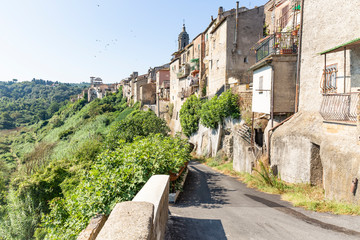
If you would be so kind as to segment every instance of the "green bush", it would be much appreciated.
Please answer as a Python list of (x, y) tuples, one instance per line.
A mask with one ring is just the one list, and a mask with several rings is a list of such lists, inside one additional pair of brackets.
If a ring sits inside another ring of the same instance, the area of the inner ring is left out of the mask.
[(151, 176), (155, 174), (167, 174), (170, 172), (177, 172), (186, 162), (190, 160), (190, 153), (188, 144), (179, 138), (165, 137), (159, 134), (140, 139), (136, 139), (131, 143), (123, 143), (114, 151), (106, 151), (101, 154), (89, 173), (86, 177), (71, 194), (67, 194), (64, 198), (56, 198), (51, 201), (51, 212), (43, 218), (43, 222), (42, 226), (47, 235), (46, 239), (75, 239), (82, 229), (84, 229), (91, 217), (98, 213), (102, 213), (109, 214), (116, 203), (131, 200)]
[(222, 123), (226, 117), (231, 117), (234, 119), (240, 118), (240, 110), (238, 106), (238, 96), (234, 94), (233, 95), (229, 89), (218, 97), (216, 96), (211, 99), (203, 104), (200, 114), (201, 122), (205, 127), (216, 129), (219, 126), (217, 125)]
[(55, 116), (49, 121), (53, 124), (53, 128), (56, 128), (62, 126), (64, 123), (65, 122), (61, 120), (59, 116)]
[(216, 96), (215, 96), (210, 100), (205, 102), (202, 107), (200, 114), (201, 122), (205, 127), (212, 128), (217, 128), (218, 124), (218, 123), (222, 121), (222, 111), (223, 111), (222, 107), (220, 103), (220, 99)]
[(145, 112), (146, 111), (135, 110), (128, 115), (125, 119), (117, 123), (111, 128), (110, 133), (107, 138), (107, 146), (111, 149), (117, 146), (118, 140), (123, 140), (127, 142), (131, 142), (138, 136), (147, 136), (153, 133), (154, 134), (159, 133), (163, 135), (168, 135), (169, 129), (166, 123), (163, 119), (157, 117), (154, 112), (150, 110)]
[(198, 130), (198, 126), (200, 118), (200, 112), (202, 107), (202, 103), (200, 99), (196, 96), (192, 94), (185, 102), (182, 106), (180, 110), (180, 121), (183, 133), (187, 136), (189, 137), (190, 135)]
[(69, 136), (75, 132), (75, 129), (72, 127), (70, 127), (70, 128), (64, 131), (59, 134), (59, 139), (63, 140), (68, 138), (68, 136)]

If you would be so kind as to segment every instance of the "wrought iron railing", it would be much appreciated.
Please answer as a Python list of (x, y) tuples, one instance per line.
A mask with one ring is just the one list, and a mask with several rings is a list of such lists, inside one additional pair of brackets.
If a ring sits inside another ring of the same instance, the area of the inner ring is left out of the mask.
[(284, 32), (273, 34), (263, 39), (263, 41), (258, 43), (255, 47), (256, 53), (256, 62), (257, 62), (265, 58), (270, 55), (277, 54), (296, 54), (298, 49), (298, 37), (297, 30), (296, 30), (292, 32)]
[(320, 113), (325, 120), (336, 121), (342, 121), (357, 122), (357, 107), (359, 99), (359, 93), (344, 93), (342, 94), (324, 94), (320, 110)]
[(187, 98), (194, 94), (197, 90), (198, 89), (194, 87), (190, 87), (188, 88), (183, 90), (179, 92), (178, 93), (178, 97), (181, 98)]
[(186, 65), (181, 66), (178, 73), (177, 74), (177, 78), (183, 78), (188, 76), (190, 72), (190, 68), (189, 64), (184, 64)]
[(237, 132), (241, 138), (249, 144), (251, 144), (251, 131), (250, 127), (246, 126), (247, 125), (242, 125), (242, 126)]

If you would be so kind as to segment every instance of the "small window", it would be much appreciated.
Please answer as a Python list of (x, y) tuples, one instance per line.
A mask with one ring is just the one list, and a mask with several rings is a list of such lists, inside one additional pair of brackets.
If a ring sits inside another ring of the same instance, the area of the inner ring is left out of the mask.
[(259, 87), (258, 88), (259, 94), (262, 94), (263, 92), (263, 76), (259, 77)]
[(200, 44), (198, 44), (198, 50), (200, 50)]
[(336, 93), (337, 91), (337, 75), (338, 69), (337, 64), (333, 64), (333, 65), (326, 66), (326, 68), (325, 73), (323, 73), (321, 85), (322, 91), (324, 93)]
[(244, 63), (248, 63), (248, 57), (244, 57)]

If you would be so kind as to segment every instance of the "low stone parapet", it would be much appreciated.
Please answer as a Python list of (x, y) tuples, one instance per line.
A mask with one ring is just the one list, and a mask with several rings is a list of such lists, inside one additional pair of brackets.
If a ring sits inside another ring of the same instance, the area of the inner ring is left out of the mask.
[(165, 230), (168, 218), (168, 213), (169, 179), (169, 175), (156, 175), (151, 177), (145, 185), (138, 193), (132, 201), (135, 202), (148, 202), (154, 205), (153, 235), (154, 239), (164, 239)]
[(153, 203), (143, 202), (121, 202), (123, 203), (118, 203), (112, 211), (109, 217), (96, 239), (97, 240), (111, 240), (138, 239), (151, 240), (152, 238), (153, 227), (154, 207)]
[(89, 226), (79, 235), (78, 240), (90, 240), (94, 239), (99, 240), (116, 240), (125, 239), (129, 240), (133, 239), (156, 240), (164, 239), (166, 225), (168, 218), (168, 211), (169, 179), (169, 175), (153, 175), (135, 197), (132, 201), (118, 203), (112, 211), (105, 224), (94, 224), (94, 217), (90, 222)]

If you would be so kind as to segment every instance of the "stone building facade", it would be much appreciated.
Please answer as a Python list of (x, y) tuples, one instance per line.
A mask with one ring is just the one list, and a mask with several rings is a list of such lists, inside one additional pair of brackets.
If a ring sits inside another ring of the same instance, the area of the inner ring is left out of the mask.
[(356, 122), (357, 115), (356, 108), (359, 100), (360, 48), (360, 29), (353, 23), (360, 22), (360, 14), (354, 14), (360, 10), (360, 2), (356, 0), (348, 0), (345, 5), (334, 1), (316, 0), (304, 0), (303, 29), (302, 40), (299, 101), (299, 111), (288, 121), (274, 131), (271, 138), (271, 165), (276, 166), (283, 180), (290, 182), (308, 182), (315, 185), (320, 185), (324, 187), (326, 194), (326, 198), (359, 202), (359, 194), (351, 192), (352, 181), (360, 176), (360, 156), (359, 135)]
[(263, 6), (252, 9), (248, 9), (244, 7), (225, 11), (220, 7), (217, 19), (212, 24), (205, 33), (205, 42), (206, 48), (204, 61), (208, 70), (207, 83), (207, 95), (211, 97), (235, 85), (245, 82), (251, 81), (248, 71), (249, 67), (255, 63), (255, 54), (251, 49), (254, 43), (258, 41), (263, 32), (264, 12)]

